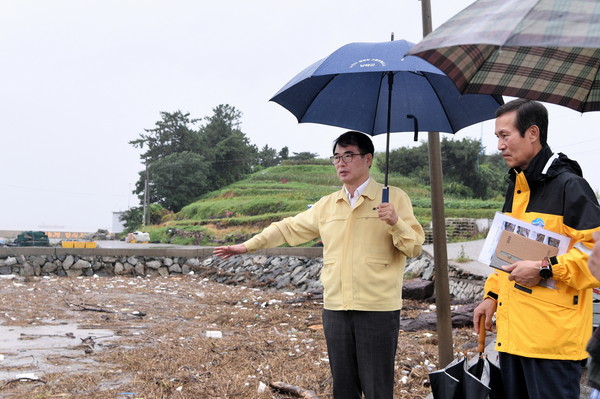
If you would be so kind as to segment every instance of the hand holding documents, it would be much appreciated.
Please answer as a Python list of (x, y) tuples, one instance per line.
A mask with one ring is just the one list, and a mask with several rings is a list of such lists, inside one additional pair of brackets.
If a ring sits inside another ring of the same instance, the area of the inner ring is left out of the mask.
[(501, 269), (501, 265), (509, 265), (521, 260), (540, 260), (546, 257), (555, 256), (558, 254), (558, 248), (550, 245), (535, 241), (521, 235), (511, 232), (505, 230), (501, 232), (497, 245), (489, 263), (492, 267)]
[(559, 255), (567, 252), (570, 244), (570, 238), (566, 236), (556, 233), (497, 212), (491, 226), (478, 260), (499, 270), (504, 271), (500, 266), (512, 264), (521, 260), (540, 260), (546, 257)]

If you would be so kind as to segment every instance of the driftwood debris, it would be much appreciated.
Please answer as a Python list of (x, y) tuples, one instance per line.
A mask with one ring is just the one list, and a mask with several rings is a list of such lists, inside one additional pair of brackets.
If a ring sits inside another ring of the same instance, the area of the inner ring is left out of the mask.
[(17, 382), (39, 382), (44, 384), (48, 384), (45, 380), (37, 378), (25, 377), (18, 377), (20, 378), (13, 379), (5, 382), (2, 386), (2, 387), (6, 387), (10, 384)]
[(278, 391), (288, 393), (303, 399), (319, 399), (319, 398), (316, 392), (300, 387), (281, 382), (271, 382), (269, 385), (274, 389)]
[(86, 304), (85, 303), (79, 304), (72, 303), (63, 298), (64, 302), (70, 307), (75, 307), (80, 308), (77, 310), (84, 311), (89, 311), (105, 313), (109, 313), (126, 315), (130, 315), (139, 318), (146, 316), (146, 313), (139, 311), (135, 311), (128, 313), (122, 312), (106, 309), (92, 305)]
[[(437, 325), (436, 312), (420, 313), (416, 318), (406, 319), (401, 319), (400, 324), (400, 329), (404, 331), (436, 330)], [(461, 306), (451, 311), (451, 320), (453, 328), (458, 328), (469, 327), (473, 325), (472, 317), (474, 308), (475, 308), (476, 304), (470, 303)]]
[(63, 298), (64, 302), (70, 307), (75, 307), (79, 308), (80, 311), (90, 311), (106, 313), (117, 313), (116, 311), (105, 309), (98, 307), (81, 303), (83, 304), (78, 304), (72, 303)]

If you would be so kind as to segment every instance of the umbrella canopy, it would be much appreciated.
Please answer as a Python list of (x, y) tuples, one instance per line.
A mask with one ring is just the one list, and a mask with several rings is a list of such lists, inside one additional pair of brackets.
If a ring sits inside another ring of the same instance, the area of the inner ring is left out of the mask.
[[(415, 131), (415, 140), (419, 128), (428, 131), (454, 133), (465, 127), (494, 117), (495, 110), (503, 103), (501, 96), (477, 95), (462, 95), (448, 77), (437, 68), (419, 58), (405, 55), (414, 44), (404, 40), (374, 43), (353, 43), (343, 46), (327, 57), (307, 67), (277, 92), (271, 100), (292, 112), (300, 123), (309, 122), (336, 126), (359, 131), (372, 135), (387, 133), (385, 183), (386, 188), (388, 183), (389, 145), (389, 132)], [(387, 202), (387, 190), (384, 190), (383, 202)]]
[(558, 104), (582, 112), (600, 110), (600, 80), (598, 74), (600, 63), (600, 2), (592, 0), (478, 0), (443, 24), (410, 50), (410, 54), (416, 55), (440, 68), (452, 79), (462, 93), (475, 93), (494, 94), (525, 98)]
[[(292, 113), (300, 123), (312, 122), (356, 130), (372, 135), (394, 132), (408, 132), (414, 130), (414, 121), (410, 115), (417, 119), (421, 130), (454, 133), (467, 126), (492, 118), (497, 107), (502, 104), (502, 98), (483, 95), (462, 95), (444, 73), (437, 68), (417, 57), (403, 56), (415, 44), (402, 40), (376, 43), (353, 43), (343, 46), (327, 57), (307, 67), (275, 94), (271, 100), (281, 105)], [(389, 75), (393, 75), (391, 104), (389, 108)], [(390, 126), (388, 131), (388, 110), (391, 110)]]
[(492, 363), (485, 357), (481, 357), (472, 364), (465, 358), (458, 359), (443, 369), (434, 371), (429, 374), (433, 397), (435, 399), (504, 399), (505, 397), (500, 370), (498, 366)]

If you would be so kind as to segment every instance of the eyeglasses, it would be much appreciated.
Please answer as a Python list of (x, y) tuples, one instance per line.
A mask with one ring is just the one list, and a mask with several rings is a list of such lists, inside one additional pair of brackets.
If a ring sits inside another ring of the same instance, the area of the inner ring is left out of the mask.
[(345, 163), (349, 163), (353, 161), (353, 157), (356, 156), (362, 156), (366, 155), (366, 153), (362, 153), (358, 154), (354, 153), (344, 153), (346, 154), (336, 156), (332, 156), (331, 155), (330, 160), (333, 164), (338, 164), (342, 159)]

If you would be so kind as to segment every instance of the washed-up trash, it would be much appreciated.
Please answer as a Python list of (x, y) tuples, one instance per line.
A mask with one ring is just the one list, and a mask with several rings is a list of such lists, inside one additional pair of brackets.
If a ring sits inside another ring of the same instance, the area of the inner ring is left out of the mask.
[(260, 381), (257, 391), (259, 393), (264, 393), (266, 389), (266, 387), (267, 387), (265, 383), (261, 382)]
[(23, 374), (18, 374), (16, 375), (16, 379), (20, 380), (21, 379), (37, 380), (37, 378), (34, 373), (21, 373)]
[(134, 311), (130, 313), (132, 314), (132, 315), (140, 317), (146, 316), (146, 313), (139, 311)]
[(150, 234), (146, 232), (134, 231), (136, 232), (130, 233), (128, 234), (125, 241), (129, 243), (148, 243), (150, 240)]
[(220, 331), (206, 331), (206, 337), (211, 338), (222, 338), (222, 332)]

